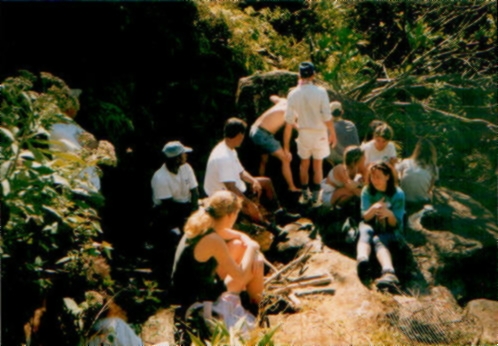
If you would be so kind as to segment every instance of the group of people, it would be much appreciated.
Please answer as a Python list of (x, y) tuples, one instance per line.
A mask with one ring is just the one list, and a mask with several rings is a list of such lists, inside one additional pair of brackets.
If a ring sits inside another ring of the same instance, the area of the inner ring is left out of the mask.
[[(281, 206), (270, 178), (264, 176), (269, 154), (281, 160), (281, 171), (290, 191), (299, 194), (299, 203), (313, 208), (321, 207), (339, 210), (353, 199), (360, 200), (361, 218), (357, 248), (357, 268), (359, 277), (363, 279), (370, 274), (370, 257), (373, 248), (382, 269), (382, 276), (375, 281), (379, 288), (398, 284), (389, 247), (403, 227), (406, 203), (419, 206), (431, 202), (431, 192), (438, 174), (435, 148), (428, 139), (419, 140), (412, 156), (399, 162), (393, 140), (393, 129), (383, 121), (372, 122), (371, 137), (360, 144), (356, 124), (343, 118), (344, 111), (339, 101), (330, 102), (326, 90), (314, 84), (315, 69), (311, 62), (300, 63), (299, 84), (290, 91), (287, 99), (272, 95), (273, 106), (261, 115), (250, 128), (249, 136), (262, 153), (259, 176), (253, 176), (241, 164), (236, 150), (243, 143), (248, 125), (241, 119), (229, 118), (224, 125), (224, 138), (213, 148), (207, 162), (203, 187), (207, 198), (200, 200), (197, 180), (192, 168), (187, 162), (187, 154), (193, 150), (178, 141), (169, 142), (163, 147), (164, 163), (154, 174), (152, 180), (153, 202), (161, 221), (162, 231), (177, 233), (179, 240), (175, 255), (171, 278), (174, 301), (186, 308), (196, 301), (215, 301), (212, 311), (223, 311), (223, 303), (240, 307), (240, 293), (245, 291), (256, 310), (263, 297), (264, 258), (257, 243), (245, 233), (232, 229), (239, 215), (272, 231), (277, 238), (282, 235), (281, 225), (297, 220), (301, 215), (290, 213)], [(290, 165), (292, 158), (290, 147), (293, 130), (299, 132), (296, 141), (299, 160), (299, 188), (294, 182)], [(261, 210), (260, 205), (274, 214), (274, 221), (270, 221)], [(330, 172), (324, 177), (323, 159), (332, 164)], [(276, 133), (283, 128), (283, 144), (275, 138)], [(226, 292), (220, 297), (217, 287)], [(310, 165), (314, 170), (310, 180)]]

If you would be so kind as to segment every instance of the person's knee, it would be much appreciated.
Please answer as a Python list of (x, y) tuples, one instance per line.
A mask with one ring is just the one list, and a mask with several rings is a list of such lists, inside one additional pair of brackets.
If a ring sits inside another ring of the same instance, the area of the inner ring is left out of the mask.
[(228, 242), (227, 245), (229, 252), (234, 260), (238, 263), (242, 258), (244, 254), (246, 249), (246, 245), (240, 240), (239, 239), (235, 239)]
[(373, 240), (374, 247), (376, 252), (383, 250), (388, 251), (389, 253), (388, 242), (384, 241), (378, 237), (376, 235)]
[(224, 280), (225, 287), (226, 287), (228, 291), (233, 292), (240, 292), (246, 289), (246, 283), (239, 279), (239, 280), (232, 278), (229, 274)]

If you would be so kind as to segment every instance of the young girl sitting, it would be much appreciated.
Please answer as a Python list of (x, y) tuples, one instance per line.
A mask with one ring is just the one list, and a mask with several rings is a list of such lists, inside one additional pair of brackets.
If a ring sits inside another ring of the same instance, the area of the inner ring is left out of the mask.
[[(220, 293), (217, 289), (217, 280), (223, 280), (225, 288), (220, 291), (225, 291), (218, 300), (229, 304), (235, 310), (241, 310), (240, 292), (246, 290), (252, 303), (259, 304), (262, 299), (264, 274), (263, 269), (264, 258), (259, 251), (259, 245), (245, 234), (232, 229), (242, 206), (242, 201), (231, 191), (218, 191), (210, 197), (205, 205), (189, 217), (184, 229), (185, 233), (176, 251), (172, 277), (172, 290), (173, 302), (181, 305), (184, 310), (195, 302), (215, 301)], [(226, 321), (233, 316), (222, 316)], [(216, 302), (212, 309), (215, 311)]]
[(363, 150), (358, 146), (349, 146), (344, 150), (343, 163), (339, 164), (332, 168), (327, 176), (322, 182), (322, 191), (323, 189), (322, 200), (323, 204), (328, 207), (342, 206), (349, 201), (355, 196), (359, 197), (361, 193), (361, 182), (358, 180), (357, 175), (363, 176), (365, 168), (364, 164), (365, 158)]
[(395, 147), (392, 141), (394, 135), (392, 128), (385, 123), (381, 125), (376, 127), (373, 134), (373, 139), (366, 143), (362, 144), (362, 149), (364, 150), (366, 159), (365, 164), (367, 165), (374, 162), (381, 161), (389, 163), (390, 165), (394, 165), (397, 160), (397, 155)]
[(369, 261), (372, 244), (374, 247), (376, 256), (382, 268), (382, 276), (376, 280), (376, 284), (379, 289), (398, 284), (399, 281), (395, 274), (389, 245), (396, 240), (396, 233), (403, 228), (403, 218), (405, 210), (405, 198), (404, 193), (400, 188), (395, 185), (394, 177), (392, 169), (385, 162), (379, 162), (372, 165), (369, 169), (368, 185), (363, 188), (361, 195), (361, 212), (363, 219), (359, 226), (360, 235), (357, 246), (357, 270), (360, 278), (363, 282), (368, 278), (370, 269)]
[(419, 139), (411, 156), (400, 163), (396, 166), (399, 174), (401, 188), (404, 192), (406, 197), (407, 206), (416, 209), (426, 204), (430, 204), (432, 199), (432, 191), (435, 182), (438, 178), (437, 155), (436, 150), (432, 142), (427, 139)]

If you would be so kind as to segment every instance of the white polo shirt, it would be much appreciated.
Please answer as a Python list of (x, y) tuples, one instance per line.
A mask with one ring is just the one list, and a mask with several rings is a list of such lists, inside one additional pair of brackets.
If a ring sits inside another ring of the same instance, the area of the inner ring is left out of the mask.
[(222, 190), (226, 190), (224, 183), (229, 182), (234, 182), (237, 188), (243, 193), (245, 192), (247, 188), (245, 183), (240, 176), (244, 169), (239, 160), (238, 157), (237, 151), (228, 147), (223, 139), (220, 143), (218, 143), (212, 151), (208, 159), (204, 183), (204, 189), (206, 194), (210, 196), (217, 191)]
[(299, 131), (304, 130), (311, 130), (328, 131), (325, 122), (332, 119), (329, 100), (327, 92), (324, 88), (313, 84), (305, 84), (297, 87), (289, 92), (287, 100), (287, 108), (285, 114), (285, 121), (289, 124), (293, 124), (297, 121), (299, 127)]
[(174, 202), (186, 203), (191, 201), (191, 190), (199, 186), (192, 168), (188, 163), (186, 163), (179, 167), (178, 173), (174, 174), (168, 171), (164, 163), (154, 174), (151, 183), (153, 195), (152, 197), (154, 205), (160, 205), (162, 199), (167, 199), (172, 198)]

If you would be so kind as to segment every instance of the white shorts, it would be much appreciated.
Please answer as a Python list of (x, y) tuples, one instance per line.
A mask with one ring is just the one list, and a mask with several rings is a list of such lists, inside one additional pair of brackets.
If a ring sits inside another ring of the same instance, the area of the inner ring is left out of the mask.
[(297, 152), (298, 156), (302, 159), (308, 159), (311, 157), (316, 160), (322, 160), (330, 155), (330, 147), (328, 141), (328, 136), (327, 131), (307, 130), (300, 130), (298, 137), (296, 140), (297, 146)]

